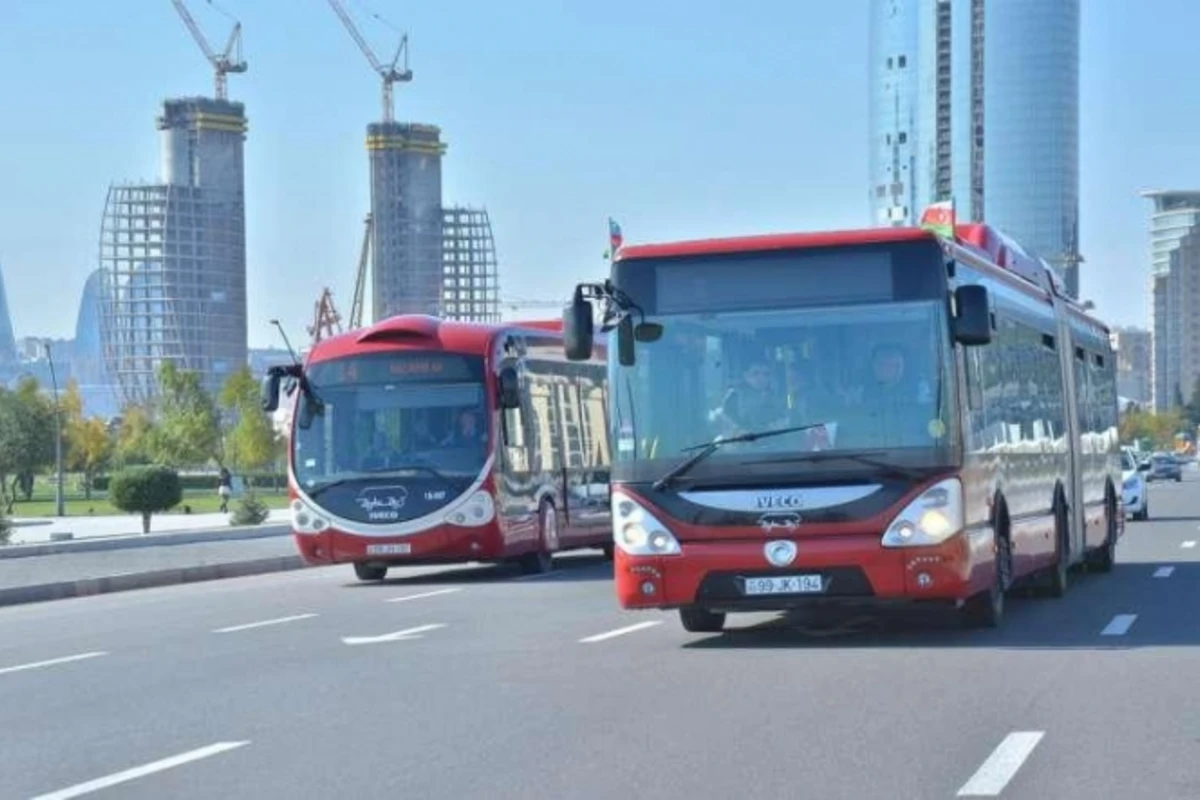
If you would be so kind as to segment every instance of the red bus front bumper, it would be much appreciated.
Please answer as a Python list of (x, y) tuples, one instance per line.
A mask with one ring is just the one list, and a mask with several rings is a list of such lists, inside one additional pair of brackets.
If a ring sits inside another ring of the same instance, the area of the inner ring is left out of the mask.
[(330, 529), (318, 534), (292, 533), (300, 556), (311, 565), (363, 562), (394, 565), (413, 564), (454, 563), (495, 560), (504, 557), (504, 541), (497, 525), (467, 528), (450, 525), (441, 525), (418, 533), (397, 537), (366, 536)]
[[(683, 543), (681, 556), (631, 556), (616, 548), (614, 568), (616, 594), (621, 607), (628, 609), (700, 606), (715, 611), (780, 610), (819, 603), (846, 603), (883, 604), (893, 601), (953, 601), (965, 599), (990, 587), (995, 563), (990, 534), (973, 536), (961, 532), (939, 546), (901, 549), (881, 547), (879, 535), (826, 536), (795, 540), (799, 549), (795, 561), (785, 568), (774, 567), (765, 560), (763, 539)], [(745, 577), (821, 574), (825, 588), (821, 593), (748, 596), (742, 591)]]

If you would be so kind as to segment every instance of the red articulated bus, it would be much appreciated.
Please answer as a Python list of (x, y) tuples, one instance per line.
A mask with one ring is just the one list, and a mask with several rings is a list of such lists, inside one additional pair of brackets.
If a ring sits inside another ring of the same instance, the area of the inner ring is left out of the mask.
[(985, 224), (958, 225), (937, 234), (923, 227), (769, 236), (623, 247), (603, 284), (581, 284), (564, 316), (567, 357), (587, 358), (593, 346), (593, 300), (604, 305), (608, 341), (614, 452), (612, 484), (616, 595), (622, 608), (677, 608), (687, 631), (721, 631), (728, 612), (789, 609), (814, 604), (944, 603), (954, 605), (971, 624), (999, 625), (1007, 591), (1018, 583), (1038, 585), (1055, 597), (1067, 591), (1070, 570), (1083, 563), (1109, 571), (1123, 526), (1115, 364), (1106, 326), (1065, 295), (1047, 264)]
[(560, 321), (475, 325), (410, 314), (317, 342), (303, 364), (271, 367), (263, 384), (263, 409), (278, 408), (282, 381), (294, 395), (290, 433), (289, 488), (295, 542), (304, 559), (312, 564), (352, 563), (360, 580), (382, 580), (392, 565), (517, 560), (527, 572), (547, 571), (554, 552), (595, 546), (611, 554), (606, 374), (602, 351), (581, 363), (564, 358)]

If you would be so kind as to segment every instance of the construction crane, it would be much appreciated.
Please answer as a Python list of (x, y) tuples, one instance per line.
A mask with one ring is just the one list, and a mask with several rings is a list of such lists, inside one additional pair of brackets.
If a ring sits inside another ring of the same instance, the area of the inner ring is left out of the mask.
[(373, 221), (372, 216), (369, 212), (364, 221), (364, 233), (357, 270), (349, 322), (349, 326), (352, 331), (363, 326), (365, 288), (369, 263), (370, 245)]
[(341, 317), (335, 308), (331, 291), (327, 286), (322, 292), (314, 306), (313, 324), (307, 327), (311, 343), (315, 344), (326, 338), (342, 333)]
[[(391, 63), (387, 65), (381, 63), (374, 52), (361, 35), (356, 25), (338, 0), (327, 0), (367, 59), (372, 68), (382, 78), (382, 105), (384, 122), (394, 122), (393, 95), (393, 84), (397, 82), (411, 82), (414, 73), (408, 68), (408, 34), (403, 34)], [(397, 64), (402, 54), (404, 58), (404, 68), (398, 71)]]
[(215, 95), (217, 99), (223, 100), (227, 99), (227, 75), (231, 73), (238, 74), (247, 72), (248, 64), (241, 57), (241, 24), (216, 4), (209, 0), (209, 4), (234, 21), (234, 26), (223, 52), (219, 55), (214, 52), (203, 33), (182, 0), (172, 0), (172, 3), (214, 70), (215, 76)]

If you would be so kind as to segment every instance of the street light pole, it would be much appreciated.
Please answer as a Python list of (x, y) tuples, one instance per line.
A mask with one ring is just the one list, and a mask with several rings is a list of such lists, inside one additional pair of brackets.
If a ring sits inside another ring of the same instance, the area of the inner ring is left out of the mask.
[(54, 395), (55, 413), (55, 426), (56, 432), (55, 441), (56, 479), (56, 516), (61, 517), (65, 516), (64, 509), (64, 493), (63, 452), (62, 411), (59, 399), (59, 391), (49, 341), (45, 341), (44, 346), (50, 370)]

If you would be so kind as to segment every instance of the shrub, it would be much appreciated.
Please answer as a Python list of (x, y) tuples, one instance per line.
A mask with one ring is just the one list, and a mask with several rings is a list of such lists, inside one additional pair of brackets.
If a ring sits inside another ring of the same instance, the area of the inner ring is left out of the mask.
[(114, 506), (123, 511), (142, 514), (143, 533), (150, 533), (151, 514), (169, 510), (182, 501), (182, 490), (177, 472), (167, 467), (159, 466), (145, 466), (125, 469), (112, 477), (109, 489), (110, 500)]
[(269, 508), (258, 498), (251, 488), (238, 503), (230, 518), (230, 524), (234, 526), (241, 526), (258, 525), (266, 521), (269, 515)]
[(0, 509), (0, 546), (9, 544), (12, 533), (12, 523), (9, 517), (3, 513), (3, 509)]

